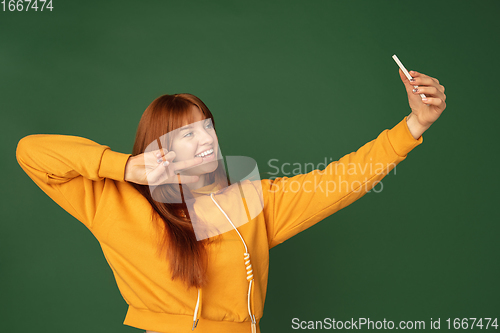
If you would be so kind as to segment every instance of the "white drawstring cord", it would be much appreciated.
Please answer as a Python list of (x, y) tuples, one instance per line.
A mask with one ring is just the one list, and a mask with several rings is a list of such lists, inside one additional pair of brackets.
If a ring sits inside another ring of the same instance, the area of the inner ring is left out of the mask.
[(252, 333), (256, 333), (256, 322), (255, 315), (252, 315), (251, 311), (250, 302), (251, 298), (252, 286), (253, 278), (249, 283), (248, 302), (248, 309), (252, 323), (251, 325), (252, 331)]
[(198, 322), (197, 316), (199, 307), (200, 297), (200, 291), (198, 288), (198, 297), (195, 309), (193, 320), (193, 325), (192, 329), (193, 331), (196, 327)]
[(251, 294), (252, 290), (253, 276), (251, 267), (250, 254), (248, 253), (248, 249), (246, 244), (243, 238), (231, 220), (228, 216), (216, 201), (213, 196), (213, 193), (211, 193), (210, 196), (212, 200), (220, 210), (225, 216), (230, 223), (238, 234), (243, 243), (245, 250), (244, 256), (245, 264), (247, 272), (247, 280), (249, 280), (248, 303), (248, 310), (251, 320), (252, 324), (251, 325), (252, 333), (256, 333), (256, 322), (255, 315), (252, 314), (251, 307)]

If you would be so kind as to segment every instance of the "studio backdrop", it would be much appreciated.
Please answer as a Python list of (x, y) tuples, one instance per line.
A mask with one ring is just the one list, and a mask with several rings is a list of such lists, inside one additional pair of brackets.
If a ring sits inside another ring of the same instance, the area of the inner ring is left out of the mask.
[(420, 331), (457, 329), (475, 331), (470, 325), (482, 318), (483, 331), (496, 331), (494, 320), (500, 316), (500, 250), (498, 152), (498, 44), (498, 1), (465, 2), (455, 1), (207, 1), (49, 1), (35, 9), (26, 2), (3, 1), (0, 5), (0, 75), (2, 206), (0, 233), (0, 304), (1, 332), (141, 332), (123, 324), (127, 308), (97, 240), (87, 228), (43, 193), (18, 165), (15, 154), (18, 141), (29, 134), (60, 134), (84, 137), (122, 153), (131, 153), (139, 118), (150, 103), (162, 94), (191, 93), (201, 98), (214, 115), (220, 147), (226, 156), (245, 156), (255, 161), (261, 178), (291, 177), (318, 169), (354, 151), (395, 125), (412, 112), (392, 54), (396, 54), (408, 70), (414, 70), (436, 78), (446, 87), (447, 107), (441, 117), (423, 135), (423, 141), (372, 190), (359, 200), (270, 250), (269, 282), (261, 328), (262, 332), (293, 332), (331, 322), (358, 322), (359, 331), (370, 330), (362, 321), (402, 323)]

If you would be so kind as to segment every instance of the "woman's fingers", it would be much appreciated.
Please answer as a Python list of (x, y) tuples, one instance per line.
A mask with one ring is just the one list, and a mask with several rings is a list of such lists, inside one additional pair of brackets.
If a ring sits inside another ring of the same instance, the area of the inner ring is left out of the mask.
[(440, 110), (444, 110), (446, 104), (445, 103), (443, 99), (439, 98), (431, 97), (427, 97), (425, 104), (438, 106)]
[(203, 163), (203, 158), (199, 157), (196, 157), (192, 159), (176, 162), (172, 162), (176, 156), (175, 152), (171, 151), (170, 152), (165, 149), (160, 149), (153, 152), (156, 159), (156, 167), (148, 173), (148, 185), (158, 185), (168, 183), (179, 183), (179, 176), (181, 183), (192, 183), (199, 180), (199, 176), (190, 176), (178, 175), (178, 171), (190, 168)]
[(444, 95), (445, 87), (440, 84), (438, 79), (429, 76), (415, 71), (410, 71), (410, 75), (414, 77), (415, 81), (410, 83), (414, 85), (419, 87), (413, 90), (413, 94), (418, 94), (422, 93), (426, 95), (429, 101), (429, 97), (435, 97), (434, 103), (438, 101), (435, 99), (441, 99), (443, 103), (446, 98), (445, 93)]
[(147, 185), (151, 186), (155, 185), (159, 185), (167, 182), (169, 177), (168, 177), (166, 172), (165, 171), (165, 167), (160, 164), (157, 167), (151, 171), (147, 173)]
[(430, 77), (426, 75), (420, 73), (416, 75), (412, 75), (411, 73), (413, 72), (410, 72), (410, 75), (413, 77), (414, 81), (410, 81), (411, 84), (420, 86), (421, 85), (429, 85), (438, 84), (436, 79)]
[[(180, 182), (184, 184), (187, 183), (194, 183), (198, 181), (199, 180), (199, 176), (185, 176), (181, 175), (177, 178), (180, 178)], [(178, 179), (176, 179), (177, 181), (178, 183)]]
[[(163, 156), (157, 160), (157, 167), (148, 173), (148, 185), (157, 185), (167, 183), (179, 183), (178, 175), (178, 171), (199, 165), (203, 162), (203, 158), (199, 157), (195, 157), (194, 159), (176, 162), (171, 162), (175, 157), (175, 152), (169, 152), (168, 154)], [(186, 176), (180, 175), (181, 183), (190, 183), (195, 182), (199, 180), (199, 176)]]
[(168, 153), (168, 152), (169, 151), (164, 148), (160, 149), (159, 149), (155, 151), (155, 155), (159, 158), (160, 158)]
[(439, 83), (438, 79), (434, 78), (422, 73), (415, 71), (411, 71), (409, 72), (412, 77), (416, 79), (418, 77), (425, 79), (430, 79), (439, 84)]
[(415, 81), (411, 81), (411, 84), (416, 85), (421, 85), (434, 86), (439, 90), (444, 93), (444, 86), (440, 84), (438, 79), (429, 76), (415, 71), (409, 71), (410, 75), (415, 79)]
[(203, 158), (201, 157), (195, 157), (195, 158), (188, 160), (181, 161), (173, 163), (171, 163), (172, 172), (173, 171), (177, 171), (189, 168), (197, 165), (202, 163), (203, 162)]
[(158, 185), (172, 183), (188, 183), (193, 183), (199, 180), (199, 176), (189, 176), (181, 175), (174, 173), (173, 168), (167, 167), (160, 164), (153, 170), (148, 173), (147, 178), (147, 182), (149, 186)]
[(428, 98), (432, 96), (439, 97), (443, 99), (445, 99), (444, 97), (444, 93), (434, 86), (418, 86), (417, 88), (413, 89), (412, 93), (416, 95), (418, 95), (421, 93), (425, 94)]
[(174, 159), (176, 155), (174, 151), (170, 151), (170, 152), (165, 149), (161, 149), (156, 151), (155, 154), (158, 163), (161, 163), (160, 159), (164, 161), (167, 160), (170, 162)]

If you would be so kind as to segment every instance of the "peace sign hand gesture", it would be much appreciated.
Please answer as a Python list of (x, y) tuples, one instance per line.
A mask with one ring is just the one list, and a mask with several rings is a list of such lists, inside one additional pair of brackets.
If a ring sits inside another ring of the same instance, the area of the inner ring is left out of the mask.
[[(172, 163), (176, 156), (175, 152), (160, 149), (129, 157), (125, 169), (125, 181), (145, 185), (158, 185), (170, 183), (178, 184), (179, 180), (176, 175), (180, 171), (197, 165), (203, 163), (203, 158), (197, 157), (190, 160), (181, 161)], [(188, 176), (180, 175), (180, 183), (193, 183), (199, 180), (199, 176)]]

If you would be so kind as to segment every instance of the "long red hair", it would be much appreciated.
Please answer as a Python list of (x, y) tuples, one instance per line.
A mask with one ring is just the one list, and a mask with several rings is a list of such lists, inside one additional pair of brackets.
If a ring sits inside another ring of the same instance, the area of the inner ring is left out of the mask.
[[(185, 198), (194, 198), (187, 186), (183, 186), (164, 184), (159, 187), (162, 198), (161, 202), (154, 199), (150, 192), (149, 186), (131, 183), (152, 205), (152, 220), (158, 228), (159, 234), (158, 254), (164, 256), (169, 263), (173, 281), (176, 277), (185, 282), (188, 287), (202, 287), (207, 285), (206, 271), (208, 262), (207, 245), (218, 240), (218, 238), (208, 238), (198, 241), (189, 215)], [(194, 104), (206, 118), (210, 118), (215, 130), (215, 122), (212, 114), (206, 105), (197, 97), (191, 94), (184, 93), (172, 95), (165, 94), (155, 99), (145, 110), (140, 120), (137, 131), (132, 153), (133, 156), (139, 155), (145, 152), (148, 146), (155, 141), (160, 142), (159, 138), (172, 131), (183, 126), (185, 121), (192, 122), (193, 116), (190, 110)], [(206, 185), (215, 182), (229, 182), (224, 169), (224, 163), (220, 161), (216, 171), (199, 177), (206, 177)], [(167, 146), (160, 147), (170, 151), (172, 142), (167, 139)], [(158, 198), (155, 191), (155, 198)]]

